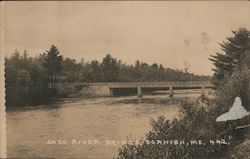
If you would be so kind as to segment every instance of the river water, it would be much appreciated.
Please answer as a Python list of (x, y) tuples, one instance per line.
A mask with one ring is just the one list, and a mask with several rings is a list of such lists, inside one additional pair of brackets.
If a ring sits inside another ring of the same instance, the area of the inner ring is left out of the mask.
[[(179, 106), (170, 102), (160, 102), (169, 97), (160, 95), (162, 96), (158, 96), (144, 97), (140, 103), (137, 102), (137, 98), (135, 96), (129, 97), (78, 99), (69, 99), (54, 103), (54, 104), (32, 107), (28, 107), (7, 111), (7, 155), (11, 158), (86, 158), (111, 158), (117, 156), (117, 151), (120, 145), (110, 144), (111, 140), (119, 141), (129, 139), (139, 139), (144, 136), (144, 134), (150, 130), (150, 118), (156, 119), (158, 116), (163, 115), (168, 119), (178, 118), (179, 114)], [(86, 144), (86, 140), (90, 140)]]

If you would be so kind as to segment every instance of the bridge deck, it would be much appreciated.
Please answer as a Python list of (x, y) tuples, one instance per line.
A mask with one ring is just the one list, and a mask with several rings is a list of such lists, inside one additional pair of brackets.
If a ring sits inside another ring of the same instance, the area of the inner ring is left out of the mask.
[(111, 82), (107, 83), (108, 87), (113, 88), (135, 88), (139, 87), (148, 88), (156, 88), (173, 87), (184, 87), (188, 88), (197, 87), (203, 87), (210, 88), (214, 87), (212, 83), (208, 81), (202, 82), (198, 81), (200, 82), (191, 81), (193, 82)]
[(114, 89), (129, 88), (136, 88), (137, 90), (138, 97), (141, 97), (143, 93), (143, 89), (146, 88), (160, 88), (158, 89), (165, 88), (163, 89), (168, 88), (170, 93), (170, 96), (173, 96), (174, 92), (174, 88), (184, 88), (182, 89), (189, 88), (201, 88), (203, 93), (205, 92), (205, 88), (214, 88), (214, 85), (209, 81), (190, 81), (186, 82), (116, 82), (96, 83), (74, 83), (74, 85), (86, 85), (96, 89), (93, 90), (96, 90), (96, 93), (100, 92), (102, 92), (97, 90), (106, 90), (106, 92), (109, 92), (110, 96), (113, 96), (113, 93)]

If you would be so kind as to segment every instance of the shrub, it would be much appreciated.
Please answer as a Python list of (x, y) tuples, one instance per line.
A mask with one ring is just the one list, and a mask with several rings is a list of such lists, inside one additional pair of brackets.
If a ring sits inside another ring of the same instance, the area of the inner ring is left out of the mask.
[[(118, 159), (148, 159), (177, 158), (175, 159), (184, 158), (216, 158), (224, 156), (228, 151), (234, 144), (229, 145), (219, 144), (214, 144), (210, 143), (210, 140), (223, 139), (228, 142), (231, 134), (230, 132), (224, 132), (225, 124), (223, 123), (215, 123), (216, 116), (217, 117), (215, 113), (207, 108), (207, 104), (211, 105), (214, 100), (204, 99), (207, 103), (201, 102), (201, 99), (200, 99), (195, 102), (188, 102), (184, 101), (179, 104), (182, 106), (181, 113), (186, 114), (179, 120), (175, 119), (171, 122), (165, 119), (165, 117), (161, 116), (156, 120), (152, 120), (151, 124), (152, 130), (147, 133), (144, 140), (154, 141), (159, 140), (165, 141), (170, 140), (182, 140), (186, 143), (182, 145), (160, 144), (148, 144), (144, 142), (138, 145), (134, 145), (128, 144), (124, 145), (119, 151)], [(201, 140), (206, 145), (190, 145), (190, 141), (196, 141)], [(189, 142), (189, 145), (185, 144)]]
[(234, 100), (234, 98), (238, 96), (241, 97), (242, 101), (242, 105), (248, 110), (250, 110), (250, 82), (249, 84), (250, 78), (250, 69), (246, 66), (242, 66), (244, 67), (238, 68), (236, 69), (230, 78), (226, 79), (224, 83), (222, 84), (217, 92), (216, 97), (217, 104), (222, 108), (222, 111), (228, 111), (228, 110), (231, 106)]

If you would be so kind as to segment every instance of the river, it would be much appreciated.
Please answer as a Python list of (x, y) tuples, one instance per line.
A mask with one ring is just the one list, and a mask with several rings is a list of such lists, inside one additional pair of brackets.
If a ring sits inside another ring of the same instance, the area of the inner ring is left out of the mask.
[[(111, 158), (117, 156), (117, 150), (121, 146), (107, 143), (111, 140), (119, 141), (129, 139), (139, 139), (150, 130), (150, 118), (156, 119), (158, 116), (163, 115), (168, 119), (178, 118), (179, 114), (179, 106), (170, 102), (171, 100), (167, 102), (161, 102), (168, 98), (166, 95), (158, 95), (156, 96), (145, 96), (140, 103), (137, 102), (137, 98), (135, 96), (127, 97), (115, 97), (83, 99), (68, 99), (48, 105), (44, 105), (33, 107), (32, 106), (8, 111), (7, 114), (7, 155), (11, 158), (97, 158)], [(73, 140), (79, 142), (79, 144), (72, 144)], [(88, 144), (83, 142), (89, 139)], [(93, 140), (95, 140), (95, 144), (93, 144)]]

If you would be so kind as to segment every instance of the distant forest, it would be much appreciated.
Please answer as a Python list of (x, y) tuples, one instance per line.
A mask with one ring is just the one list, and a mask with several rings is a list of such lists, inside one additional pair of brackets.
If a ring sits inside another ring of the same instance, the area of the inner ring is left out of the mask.
[(57, 85), (59, 83), (90, 82), (106, 82), (139, 81), (196, 81), (209, 80), (210, 76), (205, 76), (195, 75), (185, 70), (179, 70), (166, 68), (159, 64), (154, 63), (152, 65), (136, 60), (134, 64), (126, 64), (120, 60), (117, 59), (108, 54), (100, 61), (95, 60), (84, 63), (83, 60), (77, 62), (76, 60), (68, 58), (64, 58), (56, 46), (52, 45), (48, 51), (36, 57), (29, 57), (26, 51), (22, 53), (16, 50), (11, 57), (5, 57), (6, 95), (7, 105), (14, 105), (39, 104), (49, 100), (50, 98), (62, 96), (62, 93), (58, 92)]

